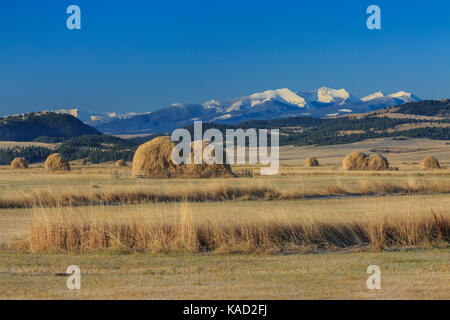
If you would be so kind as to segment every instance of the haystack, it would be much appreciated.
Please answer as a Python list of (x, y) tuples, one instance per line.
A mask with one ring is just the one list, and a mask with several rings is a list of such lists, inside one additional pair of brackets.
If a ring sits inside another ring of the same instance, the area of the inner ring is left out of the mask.
[(28, 162), (23, 158), (19, 157), (14, 159), (13, 159), (11, 163), (11, 168), (14, 169), (24, 169), (28, 168)]
[(367, 166), (367, 170), (371, 170), (378, 171), (387, 170), (389, 169), (389, 165), (388, 160), (384, 157), (380, 155), (374, 154), (376, 155), (370, 155), (368, 158)]
[(46, 171), (70, 171), (70, 166), (69, 162), (65, 159), (61, 157), (59, 153), (54, 153), (56, 154), (51, 154), (47, 159), (44, 166)]
[(421, 165), (422, 168), (425, 169), (439, 169), (440, 167), (439, 160), (433, 157), (426, 157), (426, 158), (422, 160)]
[(382, 156), (378, 155), (368, 155), (361, 152), (352, 152), (345, 157), (343, 161), (343, 169), (348, 170), (373, 170), (377, 171), (384, 170), (389, 170), (389, 164), (386, 158)]
[(126, 161), (125, 161), (121, 159), (119, 161), (118, 159), (115, 163), (115, 167), (126, 167), (128, 166)]
[[(158, 137), (140, 146), (137, 150), (133, 158), (132, 175), (136, 177), (166, 178), (173, 177), (199, 178), (206, 177), (220, 177), (233, 176), (230, 166), (226, 164), (194, 164), (194, 156), (192, 151), (191, 156), (191, 164), (185, 164), (177, 165), (173, 163), (171, 155), (174, 144), (169, 137)], [(203, 143), (204, 149), (209, 143)]]
[(315, 167), (320, 166), (319, 161), (318, 162), (317, 158), (312, 157), (308, 157), (305, 161), (305, 167)]

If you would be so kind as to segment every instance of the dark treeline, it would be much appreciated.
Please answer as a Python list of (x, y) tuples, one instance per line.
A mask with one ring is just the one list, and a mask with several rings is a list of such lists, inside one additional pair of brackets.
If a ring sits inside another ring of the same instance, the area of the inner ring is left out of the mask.
[[(11, 149), (6, 149), (0, 150), (0, 164), (5, 165), (9, 164), (16, 157), (23, 157), (30, 163), (43, 162), (51, 154), (57, 152), (70, 161), (80, 159), (84, 159), (91, 163), (98, 163), (122, 159), (127, 161), (131, 161), (137, 147), (136, 143), (115, 137), (104, 135), (86, 135), (65, 140), (57, 145), (54, 151), (44, 147), (19, 147)], [(37, 139), (47, 143), (46, 139)]]
[(429, 116), (437, 116), (450, 117), (450, 98), (445, 100), (428, 100), (411, 103), (406, 103), (399, 106), (399, 110), (396, 112), (401, 113), (418, 115)]
[(45, 160), (49, 155), (56, 151), (46, 148), (42, 147), (37, 147), (31, 146), (33, 147), (22, 147), (3, 149), (0, 150), (0, 165), (9, 165), (14, 158), (18, 157), (22, 157), (26, 159), (30, 163), (41, 162)]

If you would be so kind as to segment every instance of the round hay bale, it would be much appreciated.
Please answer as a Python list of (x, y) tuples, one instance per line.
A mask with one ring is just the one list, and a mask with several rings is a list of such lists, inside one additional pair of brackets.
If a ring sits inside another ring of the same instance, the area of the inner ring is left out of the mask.
[(13, 159), (11, 163), (11, 168), (14, 169), (24, 169), (28, 168), (28, 163), (24, 158), (18, 157), (14, 159)]
[[(191, 164), (183, 165), (183, 176), (190, 177), (204, 178), (211, 177), (229, 177), (234, 176), (231, 169), (230, 165), (226, 164), (226, 154), (224, 149), (223, 151), (222, 160), (222, 164), (215, 164), (217, 163), (208, 164), (204, 163), (201, 158), (202, 164), (195, 164), (194, 146), (194, 142), (192, 142), (191, 145), (192, 150), (191, 155)], [(202, 151), (201, 156), (203, 156), (205, 149), (211, 143), (208, 141), (202, 141)], [(216, 156), (215, 153), (215, 149), (213, 149), (211, 153), (208, 155), (210, 159), (214, 160)]]
[(421, 168), (424, 169), (440, 169), (440, 165), (438, 159), (437, 159), (433, 157), (426, 157), (426, 158), (422, 160), (421, 164)]
[[(171, 155), (174, 144), (169, 137), (164, 136), (155, 138), (143, 145), (139, 146), (133, 158), (132, 175), (136, 177), (168, 178), (173, 177), (199, 178), (206, 177), (216, 177), (233, 176), (230, 166), (226, 164), (215, 164), (209, 165), (204, 163), (200, 164), (194, 164), (194, 155), (192, 150), (191, 157), (191, 164), (185, 164), (177, 165), (173, 163)], [(203, 150), (208, 144), (210, 143), (203, 143)]]
[(125, 161), (121, 159), (119, 161), (118, 159), (115, 163), (115, 167), (126, 167), (128, 166), (126, 161)]
[(44, 167), (46, 171), (69, 171), (71, 170), (69, 162), (65, 159), (61, 157), (59, 153), (54, 153), (49, 156), (45, 162)]
[(388, 160), (384, 157), (380, 155), (374, 154), (376, 155), (370, 155), (367, 162), (367, 170), (380, 171), (389, 169), (389, 165)]
[(305, 167), (316, 167), (320, 166), (318, 159), (313, 157), (308, 157), (305, 161)]
[(365, 170), (367, 166), (367, 155), (361, 152), (352, 152), (345, 157), (343, 161), (343, 169), (348, 170)]
[(384, 157), (380, 155), (372, 155), (368, 156), (367, 154), (360, 152), (352, 152), (345, 157), (343, 161), (343, 169), (346, 170), (375, 170), (373, 171), (388, 170), (389, 166), (388, 160)]

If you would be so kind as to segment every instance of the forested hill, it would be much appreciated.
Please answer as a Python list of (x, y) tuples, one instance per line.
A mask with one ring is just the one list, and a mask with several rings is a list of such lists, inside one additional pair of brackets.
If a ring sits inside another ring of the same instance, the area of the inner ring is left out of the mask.
[(396, 107), (390, 109), (395, 109), (397, 113), (409, 114), (425, 116), (450, 117), (450, 98), (445, 100), (426, 100), (418, 102), (410, 103), (406, 103)]
[(85, 135), (100, 135), (101, 133), (95, 129), (85, 124), (71, 115), (48, 112), (40, 112), (9, 116), (0, 118), (0, 141), (31, 141), (41, 137), (64, 139)]

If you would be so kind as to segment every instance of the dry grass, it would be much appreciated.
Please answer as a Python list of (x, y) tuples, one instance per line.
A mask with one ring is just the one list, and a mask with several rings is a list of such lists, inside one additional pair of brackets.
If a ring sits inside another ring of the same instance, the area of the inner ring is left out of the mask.
[(94, 190), (83, 190), (65, 191), (50, 189), (38, 189), (21, 193), (14, 191), (3, 193), (0, 197), (0, 208), (17, 208), (48, 207), (99, 205), (136, 204), (148, 203), (177, 202), (239, 201), (258, 200), (296, 200), (335, 196), (357, 196), (399, 194), (427, 194), (450, 193), (450, 180), (436, 180), (428, 179), (423, 181), (411, 177), (403, 181), (387, 181), (382, 179), (360, 180), (356, 186), (345, 186), (338, 184), (321, 186), (321, 190), (312, 191), (302, 184), (282, 189), (276, 186), (272, 187), (256, 183), (230, 185), (218, 181), (198, 186), (188, 185), (179, 185), (167, 190), (158, 190), (154, 188), (136, 187), (110, 187), (101, 189), (99, 185), (90, 185)]
[[(268, 255), (244, 255), (162, 254), (158, 255), (141, 253), (131, 254), (86, 253), (82, 254), (59, 253), (39, 254), (0, 251), (0, 299), (203, 299), (355, 299), (449, 299), (450, 249), (428, 250), (417, 249), (374, 252), (355, 252), (318, 254)], [(64, 272), (69, 264), (79, 265), (82, 273), (81, 290), (67, 290), (66, 283), (68, 277), (54, 276)], [(366, 268), (373, 264), (379, 265), (382, 273), (382, 290), (368, 290), (366, 286)]]
[(256, 253), (282, 253), (289, 252), (345, 249), (353, 247), (368, 247), (378, 250), (390, 247), (448, 245), (450, 241), (450, 210), (414, 212), (407, 210), (394, 214), (390, 212), (367, 212), (358, 217), (318, 217), (307, 215), (295, 218), (283, 212), (264, 215), (217, 216), (213, 215), (197, 217), (192, 207), (188, 204), (183, 204), (170, 211), (155, 211), (152, 206), (126, 207), (119, 211), (112, 212), (106, 207), (88, 207), (78, 210), (71, 208), (37, 209), (28, 235), (21, 243), (21, 248), (33, 251), (44, 251), (61, 250), (75, 252), (94, 250), (115, 249), (123, 251), (174, 252), (233, 252)]
[(28, 142), (8, 141), (0, 141), (0, 149), (13, 149), (17, 148), (34, 147), (42, 147), (47, 148), (52, 150), (55, 149), (58, 144), (45, 143), (37, 142)]

